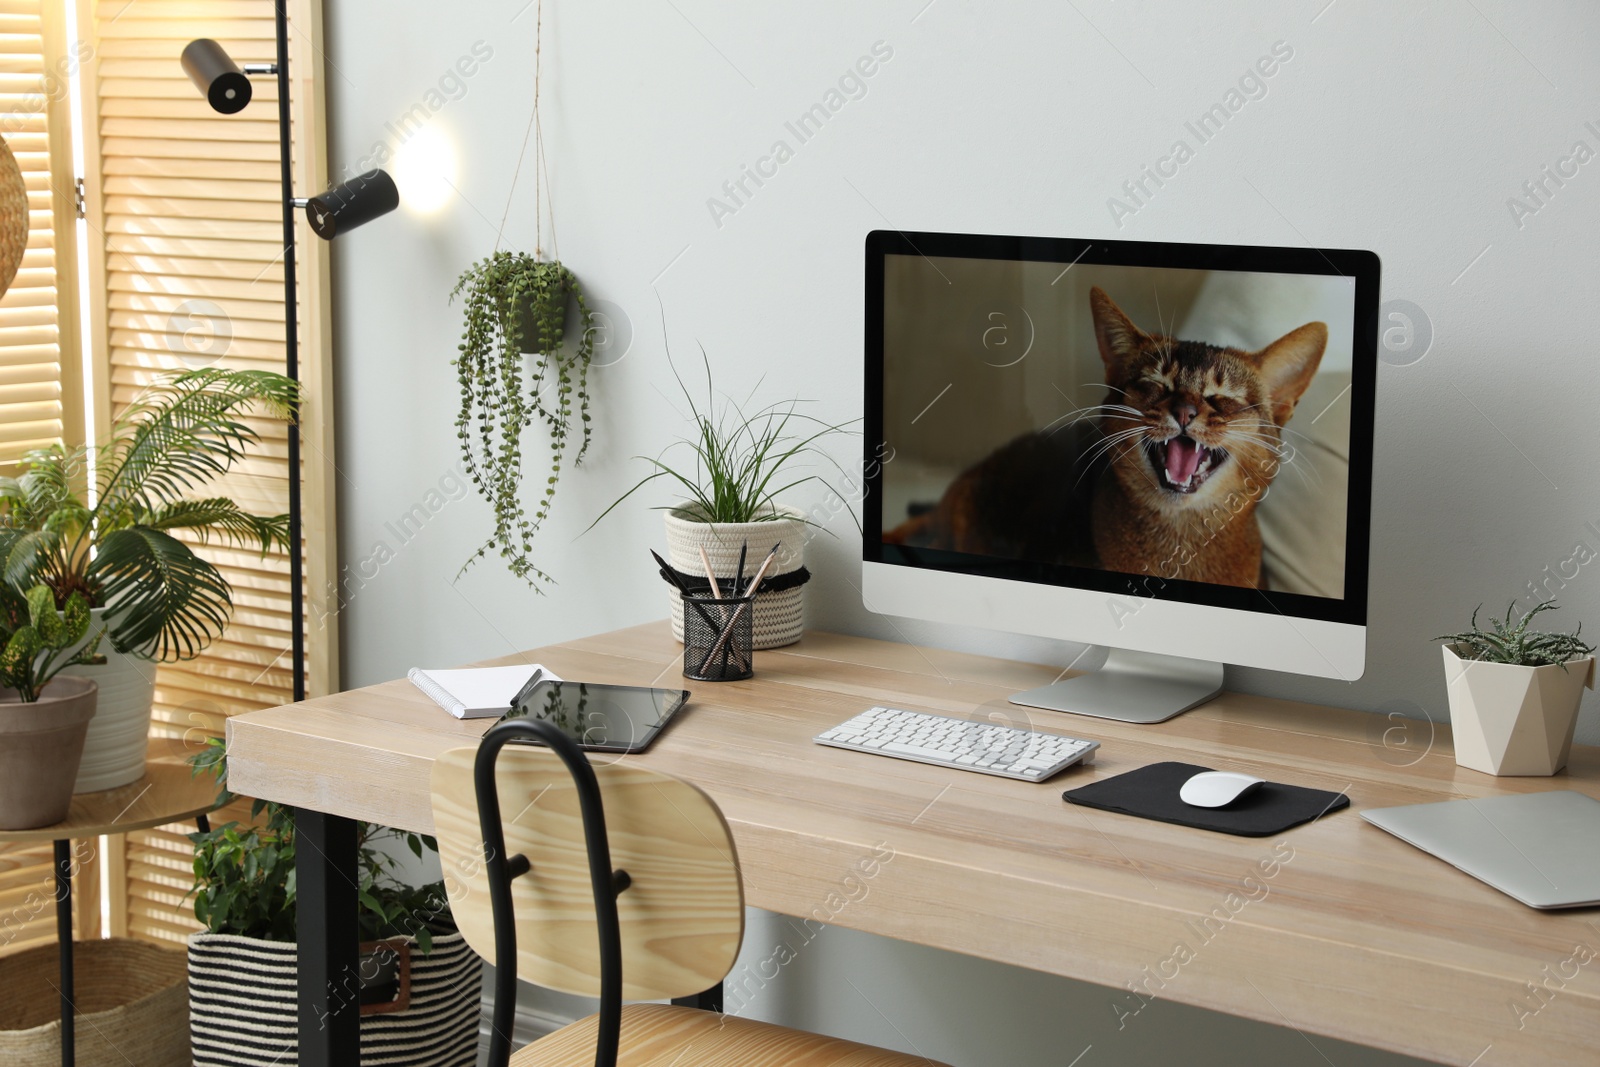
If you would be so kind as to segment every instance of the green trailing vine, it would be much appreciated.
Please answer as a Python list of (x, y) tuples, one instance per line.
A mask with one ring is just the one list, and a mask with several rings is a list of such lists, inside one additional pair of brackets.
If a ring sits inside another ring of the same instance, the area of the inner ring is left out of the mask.
[[(592, 440), (588, 375), (593, 352), (593, 317), (576, 276), (561, 263), (522, 253), (496, 251), (461, 274), (451, 299), (464, 295), (465, 330), (456, 361), (461, 401), (455, 425), (462, 457), (477, 492), (493, 509), (494, 531), (462, 567), (463, 571), (495, 548), (511, 570), (535, 589), (554, 580), (531, 561), (533, 540), (550, 512), (569, 445), (576, 429), (580, 439), (572, 465), (580, 466)], [(530, 518), (522, 502), (522, 436), (535, 421), (543, 421), (549, 433), (550, 470)], [(575, 300), (580, 328), (576, 349), (569, 356), (563, 346), (569, 293)], [(532, 365), (525, 378), (525, 352)]]

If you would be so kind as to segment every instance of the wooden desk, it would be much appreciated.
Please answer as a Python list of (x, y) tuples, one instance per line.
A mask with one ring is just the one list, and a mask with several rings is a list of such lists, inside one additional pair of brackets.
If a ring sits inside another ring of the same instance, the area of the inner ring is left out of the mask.
[[(812, 632), (798, 646), (757, 654), (756, 677), (744, 683), (695, 684), (690, 708), (639, 761), (700, 784), (721, 805), (734, 831), (750, 905), (1106, 985), (1107, 1009), (1133, 1011), (1150, 995), (1453, 1064), (1592, 1064), (1600, 1041), (1600, 960), (1572, 966), (1575, 946), (1600, 951), (1595, 912), (1541, 913), (1528, 908), (1360, 820), (1362, 808), (1560, 788), (1600, 795), (1600, 749), (1575, 747), (1569, 771), (1554, 779), (1499, 779), (1456, 767), (1445, 726), (1422, 756), (1430, 726), (1414, 723), (1408, 748), (1385, 748), (1382, 729), (1395, 725), (1368, 714), (1230, 694), (1159, 726), (1137, 726), (1012, 707), (1006, 695), (1051, 681), (1050, 667)], [(430, 762), (441, 750), (474, 742), (492, 720), (455, 721), (402, 680), (232, 719), (228, 725), (231, 784), (239, 792), (343, 816), (428, 832)], [(1062, 789), (1170, 758), (1348, 793), (1353, 807), (1272, 839), (1239, 838), (1074, 807), (1059, 800)], [(809, 738), (875, 702), (956, 715), (995, 713), (1005, 721), (1102, 740), (1099, 763), (1040, 785), (824, 748)], [(543, 662), (564, 677), (638, 684), (678, 684), (682, 652), (662, 623), (550, 646), (496, 662)], [(860, 860), (889, 850), (866, 896), (841, 908)], [(1545, 1009), (1527, 988), (1576, 969)]]

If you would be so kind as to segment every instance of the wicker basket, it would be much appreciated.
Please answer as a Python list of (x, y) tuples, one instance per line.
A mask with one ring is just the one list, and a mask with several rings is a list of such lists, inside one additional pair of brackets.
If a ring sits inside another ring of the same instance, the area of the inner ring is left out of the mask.
[[(74, 1027), (76, 1062), (80, 1067), (125, 1067), (129, 1065), (188, 1065), (191, 1057), (187, 1026), (188, 998), (185, 954), (146, 942), (123, 939), (76, 941), (74, 961), (75, 999), (78, 1009)], [(0, 1063), (8, 1067), (60, 1067), (59, 949), (52, 942), (0, 958)]]
[[(803, 512), (790, 508), (779, 508), (780, 513), (788, 517), (753, 523), (707, 523), (691, 519), (687, 503), (664, 513), (670, 564), (681, 572), (698, 576), (705, 571), (698, 551), (703, 546), (719, 579), (736, 575), (741, 548), (747, 544), (746, 579), (750, 579), (775, 542), (779, 545), (778, 555), (766, 577), (770, 578), (795, 571), (803, 566), (807, 527)], [(802, 637), (804, 625), (803, 586), (759, 595), (754, 602), (753, 648), (768, 649), (795, 643)], [(683, 607), (680, 594), (670, 591), (671, 613), (674, 637), (683, 641)]]

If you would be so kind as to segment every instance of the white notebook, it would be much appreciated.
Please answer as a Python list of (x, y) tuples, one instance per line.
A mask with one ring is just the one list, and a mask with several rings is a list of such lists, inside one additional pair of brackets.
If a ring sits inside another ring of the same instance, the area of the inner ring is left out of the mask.
[(510, 666), (440, 670), (411, 669), (407, 676), (413, 684), (442, 708), (457, 718), (497, 717), (508, 710), (512, 699), (536, 670), (544, 669), (543, 679), (561, 681), (558, 676), (537, 664), (522, 664)]

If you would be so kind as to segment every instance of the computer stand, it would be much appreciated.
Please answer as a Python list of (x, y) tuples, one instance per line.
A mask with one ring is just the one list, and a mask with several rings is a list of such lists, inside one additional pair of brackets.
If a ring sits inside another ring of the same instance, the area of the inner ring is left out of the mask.
[(1012, 704), (1134, 723), (1151, 724), (1165, 721), (1217, 696), (1222, 689), (1225, 668), (1219, 663), (1113, 648), (1101, 669), (1011, 696)]

